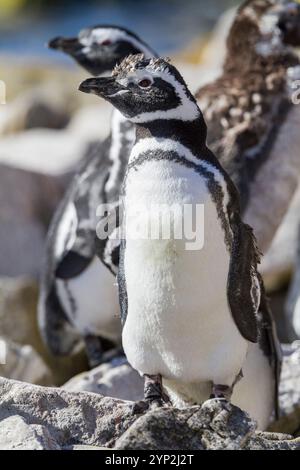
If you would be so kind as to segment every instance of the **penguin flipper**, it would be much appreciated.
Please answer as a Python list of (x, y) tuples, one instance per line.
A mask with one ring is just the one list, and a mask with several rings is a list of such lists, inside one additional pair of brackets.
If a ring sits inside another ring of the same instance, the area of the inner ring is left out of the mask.
[(62, 280), (66, 280), (71, 279), (78, 276), (88, 267), (91, 262), (93, 258), (84, 256), (77, 252), (71, 250), (65, 254), (65, 255), (56, 267), (55, 273), (55, 277)]
[(122, 209), (120, 201), (110, 203), (109, 209), (109, 213), (100, 219), (97, 225), (97, 232), (95, 242), (95, 252), (99, 259), (104, 263), (115, 277), (119, 267), (120, 249), (120, 233), (119, 231), (122, 224)]
[[(72, 208), (72, 216), (68, 236), (65, 241), (61, 255), (57, 259), (55, 269), (55, 274), (57, 278), (66, 280), (71, 279), (81, 274), (89, 265), (96, 255), (96, 249), (95, 242), (97, 209), (105, 203), (105, 199), (104, 186), (107, 179), (110, 164), (107, 153), (110, 143), (108, 138), (105, 142), (97, 143), (96, 148), (89, 152), (73, 181), (73, 185), (70, 191), (69, 200), (69, 204)], [(63, 220), (63, 212), (59, 221)]]
[(233, 241), (232, 245), (230, 266), (227, 287), (227, 296), (232, 315), (237, 326), (243, 337), (249, 341), (255, 343), (258, 341), (258, 324), (257, 315), (260, 299), (260, 287), (257, 268), (260, 260), (260, 254), (258, 250), (252, 228), (242, 222), (240, 216), (231, 227), (233, 232)]
[(119, 267), (117, 275), (117, 280), (119, 291), (119, 296), (120, 310), (122, 326), (124, 327), (126, 321), (128, 310), (128, 302), (126, 282), (125, 276), (124, 259), (126, 243), (125, 239), (122, 239), (121, 241), (119, 253)]

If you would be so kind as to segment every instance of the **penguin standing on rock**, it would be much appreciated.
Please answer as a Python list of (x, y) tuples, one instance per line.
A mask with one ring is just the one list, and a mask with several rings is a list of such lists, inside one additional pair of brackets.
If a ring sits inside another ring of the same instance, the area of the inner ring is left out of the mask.
[[(39, 303), (39, 321), (41, 333), (50, 351), (55, 355), (64, 355), (71, 354), (78, 344), (81, 336), (85, 343), (88, 358), (91, 368), (101, 362), (103, 339), (119, 344), (121, 335), (117, 290), (115, 284), (115, 272), (118, 261), (118, 250), (106, 249), (107, 240), (98, 240), (96, 236), (96, 212), (99, 205), (115, 201), (119, 196), (119, 189), (124, 176), (129, 154), (135, 138), (134, 125), (129, 122), (115, 109), (112, 120), (112, 134), (103, 142), (97, 143), (81, 164), (54, 217), (49, 230), (47, 245), (47, 253), (42, 276)], [(155, 54), (142, 40), (126, 29), (105, 25), (85, 29), (75, 38), (56, 38), (49, 42), (49, 47), (63, 51), (74, 58), (78, 63), (95, 76), (111, 71), (114, 66), (131, 53), (143, 52), (148, 58)], [(103, 261), (99, 261), (96, 253)]]
[(253, 227), (261, 251), (267, 251), (298, 187), (300, 168), (299, 148), (300, 144), (300, 106), (294, 106), (295, 81), (300, 79), (300, 59), (293, 48), (300, 46), (300, 4), (290, 0), (246, 0), (239, 9), (230, 31), (227, 41), (227, 54), (224, 61), (223, 73), (216, 81), (201, 88), (196, 95), (197, 101), (202, 111), (208, 126), (208, 143), (238, 188), (241, 198), (241, 205), (244, 221)]
[[(131, 365), (145, 377), (145, 401), (162, 404), (169, 402), (162, 385), (167, 389), (174, 403), (201, 403), (210, 397), (232, 400), (234, 404), (240, 405), (258, 421), (261, 429), (267, 426), (274, 404), (276, 376), (269, 362), (277, 365), (274, 339), (270, 330), (264, 330), (264, 321), (259, 311), (262, 284), (257, 268), (260, 257), (251, 228), (241, 221), (238, 193), (233, 183), (214, 155), (206, 146), (206, 124), (194, 98), (177, 70), (164, 59), (147, 59), (141, 55), (127, 57), (115, 70), (111, 78), (88, 79), (79, 86), (81, 91), (99, 95), (111, 103), (129, 120), (136, 125), (136, 142), (131, 152), (124, 184), (124, 237), (121, 246), (118, 280), (123, 332), (122, 337), (124, 350)], [(196, 236), (203, 230), (203, 244), (192, 249), (186, 236), (176, 238), (172, 229), (167, 236), (134, 236), (137, 226), (156, 227), (157, 220), (154, 207), (164, 209), (158, 233), (169, 229), (168, 221), (172, 220), (172, 228), (184, 227), (183, 208), (188, 205), (196, 214), (199, 204), (204, 210), (203, 226), (197, 223)], [(260, 376), (273, 374), (273, 381), (269, 380), (265, 390), (255, 383), (264, 396), (247, 398), (247, 393), (237, 394), (239, 382), (246, 390), (248, 382), (252, 391), (258, 357), (263, 357)]]

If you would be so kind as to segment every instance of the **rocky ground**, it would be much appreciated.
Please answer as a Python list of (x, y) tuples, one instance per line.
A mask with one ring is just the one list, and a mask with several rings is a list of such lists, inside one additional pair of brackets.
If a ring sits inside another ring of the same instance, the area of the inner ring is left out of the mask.
[[(300, 365), (300, 344), (285, 349), (285, 356), (280, 394), (281, 416), (280, 420), (272, 425), (269, 432), (257, 431), (255, 423), (241, 410), (223, 401), (217, 400), (209, 400), (200, 407), (196, 406), (183, 409), (177, 409), (169, 407), (150, 410), (142, 414), (136, 414), (131, 400), (140, 398), (142, 389), (140, 380), (122, 358), (79, 377), (74, 381), (61, 388), (53, 388), (36, 386), (4, 378), (0, 379), (0, 449), (100, 449), (111, 448), (121, 450), (208, 450), (222, 449), (233, 450), (243, 449), (262, 450), (300, 450), (300, 378), (298, 372)], [(104, 393), (110, 395), (123, 395), (127, 400), (102, 395)]]
[(279, 421), (272, 423), (268, 434), (256, 431), (256, 426), (246, 414), (231, 405), (212, 401), (200, 407), (194, 407), (183, 410), (169, 408), (150, 410), (142, 415), (134, 414), (133, 402), (143, 398), (143, 384), (141, 379), (122, 356), (111, 359), (107, 356), (106, 362), (93, 370), (87, 372), (87, 363), (82, 351), (72, 358), (54, 358), (49, 355), (41, 341), (37, 327), (36, 314), (37, 287), (35, 282), (24, 279), (2, 278), (0, 285), (0, 339), (5, 341), (7, 348), (7, 363), (0, 367), (0, 449), (70, 449), (85, 448), (146, 449), (183, 449), (187, 450), (223, 448), (228, 449), (300, 449), (300, 343), (284, 347), (285, 354), (281, 380), (280, 393), (281, 415)]

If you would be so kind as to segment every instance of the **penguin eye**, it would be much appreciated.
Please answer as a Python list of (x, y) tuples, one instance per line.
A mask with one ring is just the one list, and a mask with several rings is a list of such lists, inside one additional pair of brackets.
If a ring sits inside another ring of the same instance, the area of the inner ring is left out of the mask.
[(151, 84), (152, 86), (152, 81), (150, 79), (146, 78), (144, 79), (143, 79), (138, 82), (138, 86), (141, 88), (150, 88)]
[(110, 45), (111, 44), (111, 40), (107, 39), (103, 41), (102, 40), (101, 45), (106, 46)]

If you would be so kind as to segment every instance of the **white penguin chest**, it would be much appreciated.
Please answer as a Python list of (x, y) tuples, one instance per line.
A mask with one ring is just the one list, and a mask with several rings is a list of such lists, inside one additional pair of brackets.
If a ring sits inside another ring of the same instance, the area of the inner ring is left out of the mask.
[[(232, 318), (227, 301), (227, 284), (230, 256), (225, 244), (225, 235), (218, 217), (216, 205), (208, 188), (206, 180), (193, 170), (175, 162), (151, 160), (145, 163), (129, 173), (126, 185), (125, 208), (126, 232), (126, 246), (124, 264), (128, 303), (128, 313), (123, 332), (123, 347), (130, 363), (142, 373), (155, 374), (159, 373), (166, 378), (189, 382), (213, 380), (223, 384), (231, 380), (239, 371), (247, 349), (247, 343), (241, 336)], [(134, 239), (130, 236), (135, 230), (136, 217), (132, 216), (131, 209), (135, 207), (142, 209), (141, 224), (154, 220), (153, 204), (155, 208), (163, 206), (162, 229), (173, 218), (175, 227), (183, 226), (183, 239), (175, 239), (173, 232), (167, 239)], [(204, 219), (194, 220), (198, 225), (197, 231), (204, 229), (203, 249), (187, 250), (184, 211), (174, 210), (174, 205), (181, 208), (185, 205), (192, 206), (195, 213), (197, 205), (204, 207)]]
[(61, 301), (70, 321), (82, 335), (95, 334), (114, 341), (119, 339), (121, 335), (121, 328), (119, 316), (119, 311), (117, 291), (115, 284), (115, 278), (99, 259), (95, 257), (89, 266), (79, 275), (67, 281), (56, 279), (56, 287)]

